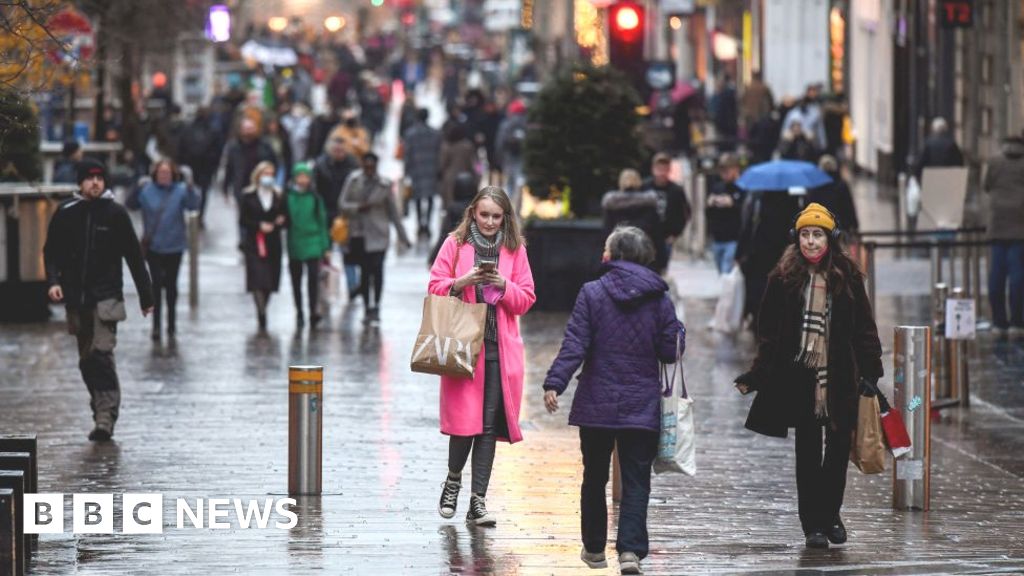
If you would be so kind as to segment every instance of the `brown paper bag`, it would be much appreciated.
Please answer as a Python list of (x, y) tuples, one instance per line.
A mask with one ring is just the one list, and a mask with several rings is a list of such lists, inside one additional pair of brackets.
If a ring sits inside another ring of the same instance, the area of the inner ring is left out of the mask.
[(413, 350), (410, 369), (415, 372), (472, 379), (476, 362), (483, 343), (487, 310), (487, 305), (483, 303), (467, 303), (455, 297), (428, 294), (424, 300), (422, 320)]
[(886, 450), (883, 441), (883, 433), (879, 405), (877, 397), (859, 396), (858, 418), (857, 427), (851, 448), (850, 459), (863, 474), (874, 474), (883, 472), (885, 468)]

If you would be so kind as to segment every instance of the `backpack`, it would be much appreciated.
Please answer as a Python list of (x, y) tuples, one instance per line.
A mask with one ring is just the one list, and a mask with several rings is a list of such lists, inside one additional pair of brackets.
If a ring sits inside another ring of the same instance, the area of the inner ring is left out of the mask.
[(526, 126), (523, 122), (518, 122), (512, 126), (507, 136), (504, 144), (506, 152), (514, 156), (519, 156), (522, 152), (524, 147), (526, 135)]

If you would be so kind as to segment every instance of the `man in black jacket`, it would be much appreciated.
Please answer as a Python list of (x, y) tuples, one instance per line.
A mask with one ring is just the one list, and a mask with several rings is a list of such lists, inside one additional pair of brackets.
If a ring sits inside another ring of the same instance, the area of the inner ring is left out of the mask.
[(663, 274), (666, 270), (672, 253), (672, 248), (678, 236), (682, 234), (691, 217), (692, 210), (683, 187), (670, 179), (671, 165), (672, 160), (668, 153), (660, 152), (653, 157), (651, 170), (652, 176), (642, 184), (642, 190), (654, 190), (659, 196), (658, 212), (661, 219), (661, 228), (662, 234), (660, 238), (651, 238), (655, 243), (662, 242), (664, 247), (656, 246), (658, 254), (656, 269)]
[(111, 438), (119, 412), (120, 390), (113, 352), (116, 343), (117, 323), (126, 318), (123, 293), (122, 259), (127, 261), (138, 292), (143, 315), (147, 317), (153, 308), (150, 278), (145, 266), (139, 243), (126, 210), (113, 200), (113, 194), (105, 190), (106, 172), (104, 165), (92, 160), (85, 160), (78, 165), (77, 176), (80, 193), (60, 205), (50, 221), (44, 252), (50, 300), (66, 305), (69, 332), (77, 337), (80, 370), (90, 395), (95, 427), (89, 435), (91, 441), (105, 441)]

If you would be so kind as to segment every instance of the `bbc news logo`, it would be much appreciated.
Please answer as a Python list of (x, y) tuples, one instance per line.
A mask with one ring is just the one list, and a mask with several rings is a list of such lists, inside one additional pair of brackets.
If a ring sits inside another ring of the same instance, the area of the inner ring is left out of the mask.
[[(175, 524), (178, 529), (193, 528), (223, 529), (242, 528), (289, 530), (297, 525), (298, 516), (289, 508), (296, 505), (296, 500), (289, 498), (278, 499), (202, 498), (193, 499), (177, 498), (175, 502)], [(159, 534), (164, 532), (164, 498), (162, 494), (122, 494), (120, 499), (121, 534)], [(76, 534), (114, 534), (115, 511), (114, 494), (72, 494), (72, 531)], [(29, 534), (65, 533), (65, 494), (24, 494), (24, 533)]]

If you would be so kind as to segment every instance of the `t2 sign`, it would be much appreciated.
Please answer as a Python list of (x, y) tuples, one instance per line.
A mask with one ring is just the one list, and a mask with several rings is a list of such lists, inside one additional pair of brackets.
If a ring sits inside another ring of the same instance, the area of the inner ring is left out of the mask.
[(974, 4), (973, 0), (941, 0), (939, 8), (939, 16), (943, 28), (972, 28), (974, 21)]

